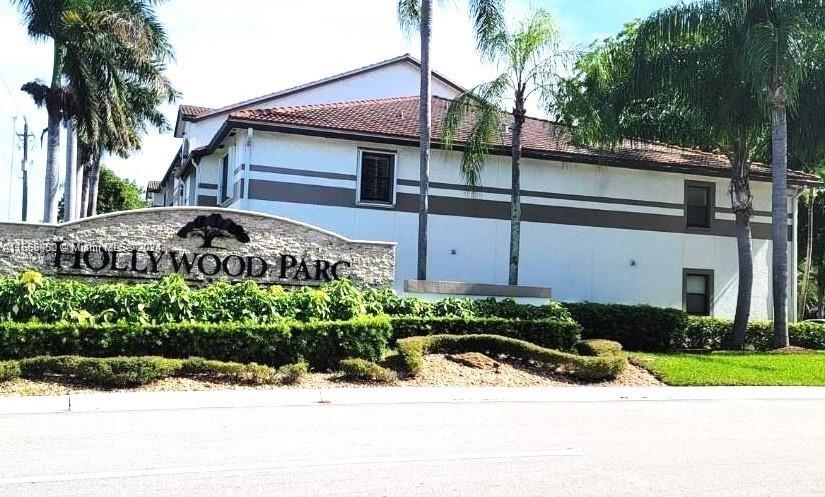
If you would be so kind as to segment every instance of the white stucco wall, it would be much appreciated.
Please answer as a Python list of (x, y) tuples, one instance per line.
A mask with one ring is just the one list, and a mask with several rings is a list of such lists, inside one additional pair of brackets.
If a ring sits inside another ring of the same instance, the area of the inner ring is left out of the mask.
[[(735, 239), (730, 236), (569, 225), (526, 221), (522, 223), (520, 284), (550, 287), (558, 300), (638, 303), (681, 308), (683, 268), (714, 270), (714, 316), (731, 317), (735, 309), (738, 267)], [(524, 159), (522, 181), (525, 190), (676, 204), (684, 203), (684, 180), (696, 180), (715, 183), (716, 207), (729, 207), (728, 181), (723, 178)], [(430, 214), (428, 279), (506, 284), (509, 243), (509, 220)], [(396, 286), (401, 290), (405, 279), (414, 278), (416, 272), (417, 214), (400, 210), (317, 205), (250, 198), (244, 208), (298, 219), (355, 238), (398, 242)], [(356, 176), (359, 146), (396, 151), (398, 180), (416, 180), (418, 176), (418, 153), (416, 148), (261, 132), (255, 132), (251, 154), (253, 165)], [(754, 271), (752, 319), (768, 318), (771, 313), (770, 264), (770, 240), (753, 238)], [(524, 196), (523, 204), (560, 206), (611, 212), (660, 214), (682, 219), (681, 208)], [(251, 171), (252, 180), (355, 189), (355, 179), (316, 177), (292, 174)], [(461, 185), (457, 153), (433, 151), (431, 182)], [(509, 157), (494, 157), (485, 165), (483, 187), (509, 188)], [(469, 193), (432, 187), (431, 196), (509, 201), (509, 196), (502, 193)], [(770, 183), (753, 182), (754, 210), (770, 211)], [(418, 186), (397, 185), (398, 193), (417, 193)], [(715, 220), (733, 219), (732, 213), (716, 212)], [(789, 309), (794, 307), (795, 283), (791, 281)], [(752, 223), (769, 223), (769, 217), (755, 216)], [(795, 256), (794, 244), (790, 245), (792, 262)]]

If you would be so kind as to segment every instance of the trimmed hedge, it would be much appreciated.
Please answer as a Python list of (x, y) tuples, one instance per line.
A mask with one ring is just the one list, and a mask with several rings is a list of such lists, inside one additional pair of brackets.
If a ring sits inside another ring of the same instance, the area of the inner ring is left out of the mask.
[(306, 364), (302, 363), (286, 366), (278, 370), (259, 364), (242, 364), (210, 360), (200, 358), (172, 359), (154, 356), (93, 358), (76, 356), (39, 356), (15, 361), (0, 362), (0, 382), (17, 377), (39, 379), (48, 375), (59, 375), (109, 388), (126, 387), (134, 387), (172, 376), (183, 376), (194, 377), (206, 375), (211, 377), (228, 378), (237, 382), (272, 383), (279, 381), (283, 383), (295, 383), (306, 373)]
[(582, 326), (582, 339), (605, 339), (620, 342), (626, 350), (657, 352), (668, 351), (681, 345), (688, 324), (687, 314), (681, 310), (640, 305), (600, 304), (596, 303), (566, 303), (565, 305), (569, 310), (574, 320)]
[(393, 335), (395, 339), (417, 336), (450, 334), (455, 335), (477, 334), (498, 335), (524, 340), (548, 348), (562, 350), (571, 350), (581, 335), (581, 325), (569, 319), (554, 319), (518, 320), (499, 318), (475, 318), (443, 317), (427, 318), (405, 317), (394, 317), (391, 321), (393, 329)]
[(400, 357), (408, 371), (413, 375), (419, 374), (424, 364), (424, 356), (429, 353), (449, 353), (478, 352), (494, 356), (500, 354), (540, 362), (554, 366), (563, 366), (575, 377), (590, 381), (613, 379), (627, 367), (627, 359), (621, 355), (594, 357), (587, 357), (545, 348), (522, 340), (494, 335), (431, 335), (404, 338), (397, 341), (397, 347)]
[(622, 352), (622, 345), (619, 343), (614, 341), (601, 339), (582, 340), (576, 344), (575, 349), (579, 355), (588, 356), (605, 356), (621, 354)]
[(217, 360), (272, 365), (292, 364), (304, 359), (313, 367), (321, 369), (333, 369), (340, 360), (349, 357), (359, 357), (371, 360), (380, 360), (390, 338), (392, 331), (388, 317), (373, 317), (337, 322), (319, 322), (303, 323), (287, 321), (259, 325), (235, 323), (201, 324), (186, 323), (155, 325), (144, 325), (123, 323), (98, 325), (25, 323), (0, 322), (0, 359), (17, 359), (42, 355), (78, 355), (94, 357), (119, 356), (161, 356), (175, 358), (184, 358), (194, 356)]
[(343, 374), (343, 378), (358, 381), (372, 381), (376, 382), (387, 383), (395, 381), (397, 377), (394, 372), (373, 362), (357, 358), (349, 358), (341, 361), (339, 366)]
[[(688, 320), (684, 343), (684, 348), (699, 349), (719, 349), (732, 337), (733, 320), (708, 317), (691, 316)], [(791, 345), (818, 350), (825, 350), (825, 324), (810, 322), (794, 322), (788, 324), (788, 331)], [(769, 321), (750, 321), (748, 325), (745, 343), (746, 348), (758, 350), (769, 350), (773, 348), (773, 324)]]

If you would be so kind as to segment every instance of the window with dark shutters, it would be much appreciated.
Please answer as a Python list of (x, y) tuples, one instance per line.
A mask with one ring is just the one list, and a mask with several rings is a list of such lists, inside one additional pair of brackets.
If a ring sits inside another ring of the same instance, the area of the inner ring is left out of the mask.
[(394, 176), (394, 155), (390, 154), (366, 151), (362, 151), (361, 155), (360, 174), (360, 182), (359, 201), (365, 203), (371, 203), (392, 204), (393, 200)]

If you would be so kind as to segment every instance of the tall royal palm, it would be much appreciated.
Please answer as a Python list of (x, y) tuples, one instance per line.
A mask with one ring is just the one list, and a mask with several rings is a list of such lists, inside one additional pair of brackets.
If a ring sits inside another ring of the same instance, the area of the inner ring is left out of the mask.
[(626, 139), (656, 140), (713, 151), (727, 156), (731, 166), (730, 200), (735, 216), (736, 247), (738, 258), (738, 293), (731, 346), (742, 349), (750, 313), (753, 279), (753, 266), (750, 220), (753, 210), (750, 182), (750, 162), (759, 151), (766, 132), (765, 120), (743, 66), (748, 29), (746, 0), (719, 0), (687, 3), (658, 11), (625, 31), (620, 39), (597, 48), (578, 63), (576, 78), (571, 82), (565, 106), (566, 121), (577, 125), (576, 134), (588, 144), (614, 145)]
[[(511, 33), (505, 29), (492, 33), (490, 39), (485, 40), (486, 55), (494, 61), (502, 72), (493, 80), (478, 86), (454, 99), (447, 110), (443, 131), (445, 147), (450, 149), (464, 121), (472, 120), (462, 156), (461, 173), (469, 187), (479, 187), (485, 157), (490, 147), (497, 143), (506, 127), (510, 132), (511, 160), (511, 219), (508, 281), (510, 285), (518, 285), (521, 217), (521, 191), (520, 168), (522, 152), (522, 133), (526, 119), (528, 99), (535, 94), (547, 108), (555, 103), (555, 90), (559, 83), (558, 70), (565, 56), (559, 50), (559, 35), (551, 15), (544, 11), (538, 11)], [(509, 99), (513, 101), (512, 120), (501, 110)]]
[(764, 106), (769, 109), (771, 126), (772, 184), (772, 272), (774, 344), (777, 348), (790, 346), (787, 326), (788, 256), (788, 201), (787, 180), (788, 158), (788, 110), (796, 105), (801, 83), (805, 80), (805, 71), (811, 67), (809, 60), (813, 57), (825, 31), (825, 0), (751, 0), (747, 21), (750, 25), (746, 46), (746, 64), (750, 81)]
[[(398, 0), (398, 17), (403, 30), (409, 33), (417, 28), (420, 36), (421, 50), (421, 78), (419, 108), (420, 174), (420, 191), (417, 258), (417, 278), (424, 281), (427, 276), (428, 218), (429, 172), (431, 145), (432, 118), (430, 50), (433, 4), (432, 0)], [(479, 47), (484, 48), (485, 41), (491, 39), (491, 34), (497, 31), (503, 23), (502, 11), (504, 0), (469, 0), (470, 14), (473, 20)]]

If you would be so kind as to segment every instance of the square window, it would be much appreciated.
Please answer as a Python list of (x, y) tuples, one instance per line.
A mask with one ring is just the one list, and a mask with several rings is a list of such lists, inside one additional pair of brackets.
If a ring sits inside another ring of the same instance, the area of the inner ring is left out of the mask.
[(392, 205), (394, 201), (395, 163), (395, 155), (391, 153), (385, 153), (369, 151), (361, 151), (358, 178), (359, 183), (358, 192), (359, 203)]
[(685, 197), (686, 221), (687, 227), (698, 228), (709, 228), (711, 224), (712, 214), (712, 188), (709, 186), (686, 185), (685, 190)]
[(697, 273), (685, 272), (684, 279), (684, 300), (685, 310), (688, 314), (697, 315), (710, 315), (711, 311), (711, 291), (712, 279), (710, 273)]

